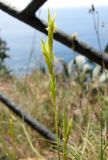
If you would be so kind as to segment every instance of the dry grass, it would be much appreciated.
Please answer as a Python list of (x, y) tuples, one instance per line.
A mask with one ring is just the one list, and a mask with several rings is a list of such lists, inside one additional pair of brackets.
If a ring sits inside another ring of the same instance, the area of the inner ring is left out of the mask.
[[(73, 118), (73, 127), (71, 136), (69, 142), (69, 147), (68, 156), (74, 160), (76, 156), (83, 160), (90, 160), (88, 159), (98, 160), (100, 153), (100, 125), (101, 119), (100, 115), (102, 109), (103, 111), (103, 144), (104, 148), (105, 146), (104, 153), (107, 160), (108, 158), (108, 148), (107, 144), (108, 138), (108, 108), (107, 87), (102, 86), (101, 89), (97, 82), (88, 85), (88, 91), (85, 93), (82, 86), (81, 86), (70, 78), (67, 78), (60, 74), (57, 78), (57, 102), (60, 109), (59, 121), (61, 122), (62, 120), (63, 109), (66, 108), (68, 113), (68, 119)], [(54, 124), (54, 113), (52, 105), (50, 98), (49, 89), (49, 82), (48, 75), (44, 74), (39, 71), (37, 71), (27, 78), (26, 83), (24, 78), (19, 79), (15, 78), (2, 80), (0, 82), (0, 90), (11, 98), (17, 104), (21, 105), (23, 110), (24, 110), (40, 121), (54, 132), (55, 131)], [(46, 159), (55, 157), (56, 153), (54, 153), (50, 145), (41, 137), (37, 133), (33, 131), (27, 126), (25, 124), (25, 128), (33, 145), (36, 150), (38, 155), (36, 155), (29, 144), (27, 138), (23, 129), (21, 125), (23, 123), (9, 111), (1, 103), (0, 106), (0, 141), (0, 156), (5, 155), (7, 150), (11, 153), (14, 159), (17, 154), (17, 160), (22, 158), (40, 156)], [(59, 131), (62, 139), (62, 127), (60, 122)]]

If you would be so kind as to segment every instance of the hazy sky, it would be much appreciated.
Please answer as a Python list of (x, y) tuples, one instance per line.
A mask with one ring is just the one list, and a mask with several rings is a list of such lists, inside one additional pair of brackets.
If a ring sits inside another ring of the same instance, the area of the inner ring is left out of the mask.
[[(48, 0), (44, 6), (45, 7), (50, 7), (48, 8), (55, 7), (74, 7), (87, 6), (91, 6), (89, 5), (93, 4), (97, 6), (101, 6), (101, 5), (103, 6), (108, 5), (108, 0)], [(4, 0), (16, 6), (21, 9), (25, 7), (30, 1), (31, 0)]]

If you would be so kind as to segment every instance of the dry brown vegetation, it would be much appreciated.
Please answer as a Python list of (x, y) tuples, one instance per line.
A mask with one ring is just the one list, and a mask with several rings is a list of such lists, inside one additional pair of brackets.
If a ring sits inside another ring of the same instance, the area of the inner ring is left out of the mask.
[[(92, 159), (97, 160), (99, 159), (101, 142), (100, 144), (101, 139), (100, 132), (101, 121), (102, 121), (103, 133), (103, 140), (104, 154), (107, 160), (108, 156), (108, 148), (107, 144), (108, 140), (108, 110), (107, 84), (106, 84), (101, 87), (98, 84), (98, 80), (94, 83), (87, 85), (88, 89), (86, 92), (83, 87), (70, 78), (67, 78), (63, 75), (59, 75), (57, 78), (57, 103), (60, 109), (59, 120), (61, 122), (64, 108), (66, 108), (68, 114), (68, 118), (73, 118), (73, 123), (72, 132), (69, 141), (69, 150), (68, 157), (71, 159), (75, 159), (87, 160)], [(54, 120), (54, 113), (50, 97), (49, 90), (49, 79), (47, 74), (44, 74), (39, 71), (35, 71), (32, 75), (28, 76), (26, 80), (22, 77), (18, 79), (14, 77), (10, 79), (0, 79), (0, 90), (11, 98), (15, 103), (21, 105), (22, 109), (31, 115), (45, 125), (51, 130), (55, 133)], [(7, 109), (4, 105), (0, 104), (0, 156), (8, 154), (14, 159), (17, 155), (17, 159), (31, 157), (40, 157), (46, 159), (56, 159), (55, 157), (56, 153), (53, 148), (48, 142), (35, 132), (26, 125)], [(59, 125), (59, 131), (62, 139), (62, 125)], [(101, 111), (103, 112), (103, 116), (101, 118)], [(26, 132), (28, 133), (29, 141), (27, 137)], [(32, 146), (30, 145), (29, 140), (32, 142)], [(33, 146), (36, 150), (34, 152)]]

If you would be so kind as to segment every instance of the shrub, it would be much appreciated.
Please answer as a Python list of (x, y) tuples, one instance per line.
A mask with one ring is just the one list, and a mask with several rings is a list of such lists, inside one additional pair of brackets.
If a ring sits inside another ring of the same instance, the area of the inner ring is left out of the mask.
[(7, 51), (10, 49), (7, 47), (7, 43), (3, 40), (0, 38), (0, 74), (1, 78), (3, 76), (9, 76), (10, 75), (10, 71), (7, 67), (5, 63), (5, 60), (10, 57), (9, 56), (7, 53)]

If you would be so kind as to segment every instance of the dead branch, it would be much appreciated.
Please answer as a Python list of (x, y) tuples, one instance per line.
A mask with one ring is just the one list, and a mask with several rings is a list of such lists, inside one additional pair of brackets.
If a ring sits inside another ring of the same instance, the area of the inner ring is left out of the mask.
[(35, 119), (34, 119), (28, 115), (26, 115), (28, 114), (22, 111), (20, 106), (18, 106), (8, 98), (4, 95), (1, 93), (0, 94), (0, 101), (15, 114), (25, 122), (33, 129), (36, 131), (42, 136), (48, 140), (52, 143), (56, 142), (56, 138), (55, 134), (51, 132), (51, 131), (38, 121)]
[(22, 11), (24, 15), (25, 14), (30, 15), (32, 16), (36, 14), (35, 13), (47, 0), (32, 0), (26, 8)]
[[(62, 31), (57, 29), (54, 35), (54, 39), (60, 42), (68, 47), (72, 49), (72, 48), (77, 52), (85, 56), (93, 61), (98, 64), (102, 66), (102, 65), (104, 61), (105, 68), (107, 68), (108, 70), (108, 55), (105, 53), (103, 53), (103, 57), (100, 52), (91, 47), (85, 43), (82, 42), (77, 39), (73, 40), (71, 36), (68, 35)], [(2, 0), (0, 0), (0, 9), (7, 13), (23, 22), (40, 31), (46, 34), (47, 34), (47, 29), (46, 31), (47, 25), (47, 23), (45, 21), (41, 20), (37, 17), (34, 16), (30, 14), (25, 14), (24, 10), (21, 12), (20, 12), (16, 9), (12, 7), (8, 4), (6, 3)], [(26, 7), (25, 10), (27, 9)], [(42, 2), (44, 2), (43, 0)]]

